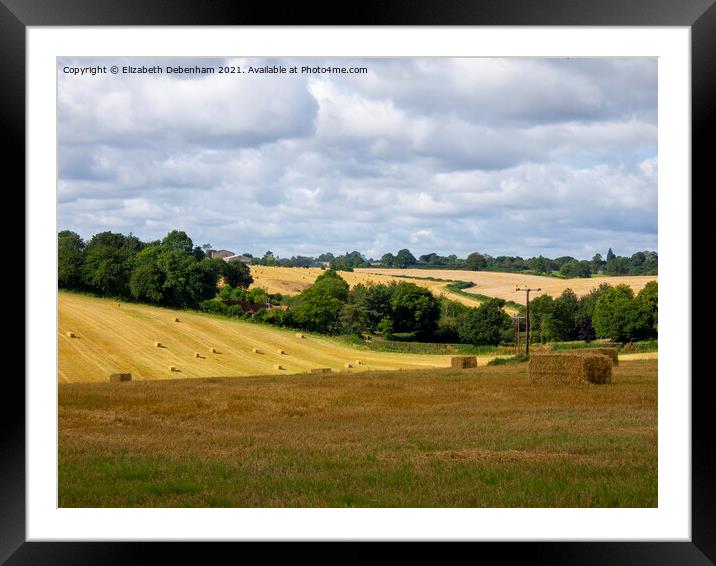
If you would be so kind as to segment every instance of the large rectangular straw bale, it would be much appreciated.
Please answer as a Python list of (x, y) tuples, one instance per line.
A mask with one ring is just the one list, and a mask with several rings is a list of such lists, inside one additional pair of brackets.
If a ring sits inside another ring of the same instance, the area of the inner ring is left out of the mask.
[(582, 354), (596, 354), (605, 355), (611, 359), (614, 366), (619, 366), (618, 351), (614, 348), (585, 348), (583, 349), (577, 349), (573, 351), (573, 353)]
[(109, 376), (109, 383), (122, 382), (131, 381), (132, 377), (132, 373), (114, 373)]
[(585, 354), (563, 353), (561, 354), (534, 354), (530, 356), (529, 365), (529, 379), (531, 384), (542, 384), (559, 385), (576, 384), (588, 382), (598, 384), (610, 383), (612, 375), (612, 361), (609, 357), (599, 354)]
[(464, 369), (465, 368), (473, 368), (477, 367), (477, 361), (476, 356), (457, 356), (451, 358), (451, 367), (454, 368)]

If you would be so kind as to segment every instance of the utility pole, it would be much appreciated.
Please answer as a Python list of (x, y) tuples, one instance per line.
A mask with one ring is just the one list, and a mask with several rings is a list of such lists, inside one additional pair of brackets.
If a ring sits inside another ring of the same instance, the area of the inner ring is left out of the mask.
[(526, 355), (529, 356), (529, 346), (530, 342), (529, 331), (529, 295), (531, 291), (541, 291), (541, 288), (532, 289), (530, 288), (517, 288), (516, 291), (526, 291), (526, 329), (525, 333), (526, 343)]

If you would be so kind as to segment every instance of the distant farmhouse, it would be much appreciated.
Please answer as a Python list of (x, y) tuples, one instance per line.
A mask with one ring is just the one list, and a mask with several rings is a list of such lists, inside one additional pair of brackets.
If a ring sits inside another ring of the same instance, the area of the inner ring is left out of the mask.
[(212, 250), (211, 257), (214, 258), (220, 258), (226, 261), (240, 261), (246, 264), (251, 264), (252, 258), (248, 256), (242, 255), (236, 255), (233, 251), (223, 250)]

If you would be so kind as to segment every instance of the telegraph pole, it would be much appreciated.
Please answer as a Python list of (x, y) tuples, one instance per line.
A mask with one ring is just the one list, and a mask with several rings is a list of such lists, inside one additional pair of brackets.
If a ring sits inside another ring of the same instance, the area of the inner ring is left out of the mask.
[(516, 291), (526, 291), (526, 330), (525, 334), (526, 340), (526, 355), (529, 356), (529, 346), (530, 342), (529, 331), (529, 295), (531, 291), (541, 291), (541, 288), (532, 289), (530, 288), (517, 288)]

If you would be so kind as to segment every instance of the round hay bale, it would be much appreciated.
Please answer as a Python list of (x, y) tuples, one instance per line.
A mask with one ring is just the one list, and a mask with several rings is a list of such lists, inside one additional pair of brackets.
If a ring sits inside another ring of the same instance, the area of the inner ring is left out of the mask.
[(358, 366), (363, 365), (363, 362), (360, 360), (356, 360), (355, 363)]
[(66, 334), (66, 336), (70, 338), (74, 338), (76, 337), (75, 333), (71, 331), (67, 331)]
[(279, 370), (284, 370), (283, 366), (282, 366), (278, 364), (274, 364), (274, 369)]
[(169, 366), (169, 368), (168, 368), (170, 372), (174, 372), (178, 370), (177, 369), (175, 366)]
[(217, 349), (213, 347), (211, 348), (210, 349), (210, 353), (214, 353), (214, 354), (218, 353)]
[(159, 341), (155, 341), (154, 344), (154, 346), (158, 348), (161, 347), (162, 347), (162, 345)]
[(201, 358), (200, 353), (196, 352), (194, 354), (195, 359), (196, 358)]
[(280, 355), (286, 355), (286, 352), (282, 349), (278, 349), (277, 352)]
[(296, 337), (302, 339), (304, 338), (304, 334), (302, 333), (298, 333), (297, 332)]
[(257, 354), (261, 354), (262, 352), (261, 350), (257, 348), (253, 348), (252, 351), (252, 352)]
[(173, 322), (180, 322), (180, 319), (177, 317), (173, 317)]
[(344, 367), (349, 369), (353, 367), (351, 363), (347, 362), (344, 365)]

